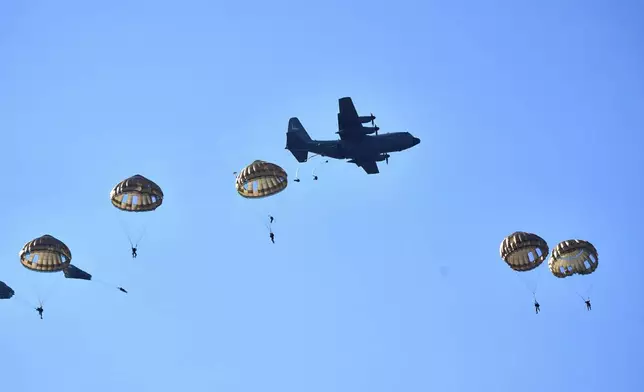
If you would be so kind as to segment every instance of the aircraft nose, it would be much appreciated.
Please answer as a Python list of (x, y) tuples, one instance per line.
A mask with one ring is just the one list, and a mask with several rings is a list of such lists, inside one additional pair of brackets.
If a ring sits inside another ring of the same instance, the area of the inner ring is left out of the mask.
[(420, 143), (420, 139), (416, 137), (413, 137), (413, 146), (418, 145)]

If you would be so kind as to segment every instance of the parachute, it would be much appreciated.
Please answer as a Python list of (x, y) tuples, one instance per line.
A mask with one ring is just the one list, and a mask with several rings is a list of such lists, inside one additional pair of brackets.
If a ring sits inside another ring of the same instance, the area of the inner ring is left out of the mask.
[(589, 242), (582, 240), (567, 240), (559, 243), (554, 249), (548, 263), (549, 268), (553, 275), (559, 278), (563, 278), (571, 276), (575, 274), (582, 275), (588, 275), (594, 272), (598, 266), (598, 254), (596, 248)]
[(518, 272), (530, 271), (536, 268), (543, 263), (549, 252), (549, 248), (545, 240), (533, 233), (521, 232), (514, 232), (503, 240), (500, 246), (500, 257), (507, 263), (509, 267)]
[[(589, 301), (589, 297), (593, 287), (592, 280), (585, 276), (592, 274), (598, 268), (598, 253), (595, 247), (589, 241), (572, 239), (560, 242), (553, 250), (548, 263), (549, 270), (556, 278), (565, 278), (566, 286), (571, 292), (575, 292), (582, 300)], [(589, 304), (587, 309), (590, 310)], [(577, 277), (572, 276), (577, 275)]]
[[(242, 169), (236, 177), (235, 186), (238, 194), (246, 199), (265, 199), (278, 194), (286, 189), (288, 184), (288, 176), (284, 169), (275, 164), (259, 160), (255, 160), (254, 162)], [(267, 209), (271, 203), (261, 203), (255, 207), (263, 206), (262, 212), (254, 211), (263, 218), (260, 218), (268, 230), (273, 241), (273, 233), (272, 229), (273, 215), (274, 211), (268, 211)], [(267, 222), (265, 217), (270, 218)]]
[(47, 234), (26, 243), (19, 253), (20, 261), (23, 266), (33, 271), (42, 272), (58, 272), (64, 270), (70, 265), (72, 257), (70, 249), (61, 241), (52, 236)]
[(278, 165), (260, 160), (256, 160), (249, 165), (242, 169), (236, 179), (236, 190), (242, 197), (253, 199), (266, 197), (278, 194), (286, 188), (288, 183), (287, 178), (287, 173)]
[(21, 250), (19, 254), (21, 264), (28, 269), (37, 272), (47, 272), (51, 273), (63, 271), (65, 278), (69, 279), (92, 280), (92, 275), (71, 264), (72, 257), (71, 252), (66, 244), (52, 236), (47, 234), (37, 238), (27, 243)]
[[(110, 199), (113, 206), (122, 211), (129, 212), (150, 212), (155, 210), (162, 205), (164, 197), (162, 189), (154, 182), (138, 174), (119, 182), (110, 193)], [(140, 229), (136, 230), (138, 233), (136, 241), (132, 241), (132, 236), (125, 223), (121, 220), (124, 229), (133, 252), (133, 258), (136, 254), (135, 250), (145, 234), (145, 223)], [(135, 222), (129, 222), (129, 226), (133, 226)], [(143, 222), (136, 222), (140, 224)]]
[(120, 210), (125, 211), (137, 212), (152, 211), (156, 210), (162, 204), (164, 195), (161, 189), (157, 184), (141, 175), (137, 174), (120, 182), (114, 187), (110, 193), (110, 198), (113, 205)]
[[(68, 246), (53, 236), (47, 234), (26, 243), (19, 253), (21, 264), (27, 269), (31, 271), (45, 273), (58, 273), (62, 272), (66, 279), (93, 281), (93, 276), (87, 272), (71, 264), (72, 256), (71, 252)], [(115, 286), (100, 280), (97, 282), (110, 286)]]
[(536, 234), (524, 232), (514, 232), (505, 238), (500, 245), (500, 256), (512, 270), (516, 272), (518, 277), (522, 280), (527, 289), (531, 291), (536, 304), (536, 294), (538, 283), (538, 274), (530, 279), (524, 274), (534, 270), (541, 265), (546, 258), (549, 252), (549, 248), (545, 240)]
[(0, 299), (10, 299), (13, 297), (15, 293), (13, 289), (6, 284), (4, 282), (0, 281)]
[[(59, 273), (69, 268), (71, 264), (72, 254), (68, 246), (56, 238), (48, 234), (46, 234), (26, 243), (19, 252), (20, 263), (28, 270), (34, 272), (48, 274)], [(46, 279), (41, 283), (37, 283), (38, 289), (37, 289), (40, 306), (42, 306), (44, 298), (50, 296), (56, 281), (49, 281), (47, 290), (43, 286)], [(33, 283), (40, 280), (32, 275)]]

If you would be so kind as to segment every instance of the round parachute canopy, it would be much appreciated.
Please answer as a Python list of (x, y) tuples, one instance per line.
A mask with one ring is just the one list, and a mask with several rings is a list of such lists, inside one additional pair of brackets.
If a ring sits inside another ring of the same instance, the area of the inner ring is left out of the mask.
[(70, 249), (64, 243), (50, 235), (44, 235), (25, 244), (19, 254), (21, 264), (28, 269), (40, 272), (58, 272), (64, 270), (70, 265), (72, 257)]
[(500, 246), (500, 256), (512, 269), (519, 272), (532, 270), (538, 267), (546, 258), (549, 252), (549, 248), (545, 240), (535, 234), (524, 232), (514, 232), (503, 240)]
[(137, 174), (118, 183), (110, 193), (110, 198), (113, 205), (120, 210), (135, 212), (154, 211), (162, 204), (164, 195), (161, 189), (157, 184), (141, 175)]
[(275, 164), (258, 160), (243, 168), (236, 179), (236, 190), (242, 197), (249, 198), (261, 198), (271, 196), (281, 192), (287, 187), (287, 174), (282, 168)]
[(588, 275), (595, 271), (598, 266), (598, 254), (596, 248), (589, 242), (582, 240), (567, 240), (559, 243), (554, 249), (548, 263), (549, 268), (553, 275), (559, 278), (564, 278), (575, 274), (584, 275)]

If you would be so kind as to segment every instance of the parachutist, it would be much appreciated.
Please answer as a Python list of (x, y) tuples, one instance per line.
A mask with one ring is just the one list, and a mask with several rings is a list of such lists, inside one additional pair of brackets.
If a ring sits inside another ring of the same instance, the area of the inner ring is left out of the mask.
[(536, 314), (538, 314), (540, 311), (540, 305), (535, 299), (534, 304)]
[(272, 224), (274, 220), (274, 217), (270, 215), (269, 214), (270, 224)]
[(587, 309), (587, 311), (590, 311), (591, 310), (591, 306), (590, 299), (584, 301), (586, 305)]
[(136, 258), (137, 256), (137, 249), (136, 247), (132, 247), (131, 249), (132, 253), (132, 258)]
[(34, 309), (39, 313), (40, 319), (43, 319), (43, 313), (44, 309), (43, 309), (42, 305), (37, 308)]
[(274, 233), (271, 231), (269, 235), (271, 240), (273, 244), (275, 243), (274, 238)]
[(314, 175), (313, 178), (313, 180), (318, 180), (318, 176), (316, 175)]
[(122, 292), (126, 293), (127, 294), (128, 293), (124, 288), (120, 287), (117, 288)]
[(300, 182), (300, 179), (299, 178), (295, 178), (294, 181), (296, 182)]

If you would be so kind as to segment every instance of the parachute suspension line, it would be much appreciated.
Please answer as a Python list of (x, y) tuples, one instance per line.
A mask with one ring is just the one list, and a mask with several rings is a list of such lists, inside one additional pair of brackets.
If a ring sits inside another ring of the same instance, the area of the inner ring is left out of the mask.
[(94, 282), (108, 286), (115, 286), (112, 284), (110, 284), (100, 279), (95, 279), (97, 278), (92, 277), (92, 281), (96, 281)]
[(129, 231), (126, 226), (122, 218), (123, 217), (119, 217), (119, 221), (127, 237), (131, 247), (134, 247)]
[(316, 166), (312, 169), (312, 175), (314, 179), (317, 179), (316, 172), (319, 167), (323, 165), (328, 163), (330, 161), (326, 160), (322, 162), (321, 162)]
[(142, 230), (140, 235), (136, 241), (137, 242), (132, 242), (132, 236), (125, 223), (122, 216), (119, 216), (119, 221), (128, 239), (131, 248), (138, 248), (138, 246), (141, 242), (145, 235), (147, 231), (147, 224), (143, 224), (143, 230)]
[(31, 303), (19, 295), (14, 295), (14, 297), (13, 298), (19, 303), (31, 309), (33, 309), (35, 308), (32, 303)]
[(582, 295), (580, 292), (580, 290), (574, 289), (572, 287), (568, 286), (568, 287), (570, 291), (575, 293), (578, 296), (585, 302), (590, 295), (592, 288), (592, 283), (587, 290), (581, 292), (585, 294), (586, 295)]
[(586, 297), (589, 297), (593, 289), (593, 284), (591, 283), (586, 291), (585, 290)]
[(123, 287), (110, 283), (109, 283), (100, 279), (91, 279), (94, 281), (105, 286), (105, 287), (114, 288), (119, 290)]
[(259, 219), (269, 232), (269, 233), (272, 232), (272, 225), (270, 221), (271, 214), (269, 214), (264, 211), (261, 212), (256, 210), (255, 212), (258, 219)]
[(517, 276), (521, 281), (524, 285), (528, 291), (529, 291), (534, 295), (532, 296), (536, 296), (536, 294), (537, 288), (536, 290), (536, 285), (532, 285), (527, 281), (526, 281), (525, 277), (522, 276), (521, 273), (515, 270), (514, 272), (515, 272)]
[(58, 277), (58, 279), (57, 279), (50, 284), (48, 288), (45, 292), (44, 295), (38, 295), (38, 300), (40, 304), (40, 306), (44, 305), (45, 302), (50, 300), (52, 298), (57, 294), (64, 277)]
[(271, 228), (269, 224), (270, 220), (269, 216), (275, 216), (265, 206), (259, 205), (263, 203), (256, 204), (251, 201), (250, 205), (247, 201), (246, 201), (242, 200), (239, 203), (239, 208), (246, 210), (249, 216), (248, 218), (252, 218), (252, 224), (254, 228), (256, 224), (262, 223), (260, 224), (263, 226), (270, 232)]
[[(544, 269), (543, 266), (540, 266), (535, 269), (528, 271), (521, 272), (515, 271), (515, 272), (520, 278), (524, 283), (526, 287), (533, 295), (536, 300), (536, 293), (539, 287), (539, 283), (543, 274), (542, 270)], [(532, 278), (528, 278), (528, 276), (523, 274), (529, 273), (532, 272), (531, 277)]]
[(272, 225), (270, 221), (270, 217), (275, 218), (274, 212), (268, 207), (275, 207), (274, 203), (268, 203), (270, 206), (260, 202), (260, 204), (257, 204), (252, 207), (248, 207), (252, 212), (259, 223), (260, 222), (266, 228), (269, 233), (272, 232)]
[[(36, 285), (39, 287), (34, 287), (34, 292), (40, 306), (47, 302), (54, 297), (60, 287), (61, 282), (64, 278), (56, 276), (51, 276), (52, 280), (46, 284), (40, 285)], [(62, 274), (62, 272), (54, 274), (56, 275)]]
[(258, 206), (254, 206), (251, 208), (249, 208), (249, 212), (251, 212), (258, 223), (260, 223), (267, 229), (269, 233), (272, 231), (272, 226), (270, 223), (270, 216), (274, 216), (273, 214), (268, 212), (265, 208), (261, 208)]
[(141, 234), (137, 240), (134, 245), (135, 248), (138, 248), (138, 246), (144, 237), (146, 233), (147, 227), (147, 225), (144, 225), (143, 228), (143, 230)]
[(546, 266), (543, 266), (543, 265), (536, 268), (537, 269), (535, 279), (534, 290), (535, 294), (537, 290), (543, 274), (542, 270), (543, 271), (544, 270)]

